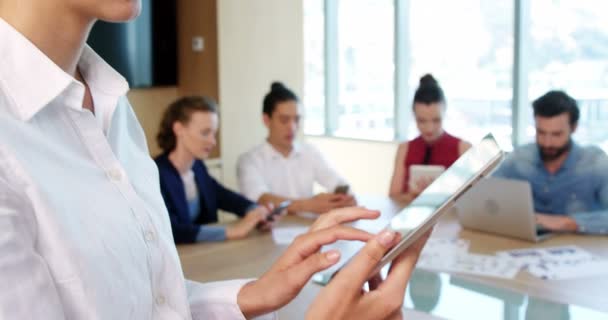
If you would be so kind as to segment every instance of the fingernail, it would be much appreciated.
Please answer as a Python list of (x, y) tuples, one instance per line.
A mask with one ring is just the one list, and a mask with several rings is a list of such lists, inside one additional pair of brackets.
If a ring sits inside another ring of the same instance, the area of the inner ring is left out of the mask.
[(340, 258), (340, 252), (335, 250), (331, 250), (333, 251), (327, 251), (329, 252), (325, 253), (326, 258), (329, 262), (333, 263), (337, 262)]
[(378, 237), (378, 242), (385, 247), (390, 247), (392, 244), (396, 234), (394, 231), (388, 230), (384, 230)]

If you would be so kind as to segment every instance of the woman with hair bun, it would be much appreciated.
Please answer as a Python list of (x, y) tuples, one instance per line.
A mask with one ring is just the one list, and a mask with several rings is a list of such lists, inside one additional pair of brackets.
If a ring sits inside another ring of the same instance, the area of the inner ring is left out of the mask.
[(471, 146), (468, 142), (451, 135), (444, 130), (442, 124), (446, 109), (446, 101), (444, 93), (437, 80), (430, 74), (426, 74), (420, 80), (419, 86), (415, 92), (413, 104), (413, 112), (420, 135), (414, 139), (400, 144), (397, 153), (389, 193), (391, 197), (409, 202), (418, 196), (431, 181), (427, 179), (422, 179), (410, 185), (410, 166), (415, 165), (436, 165), (448, 168)]

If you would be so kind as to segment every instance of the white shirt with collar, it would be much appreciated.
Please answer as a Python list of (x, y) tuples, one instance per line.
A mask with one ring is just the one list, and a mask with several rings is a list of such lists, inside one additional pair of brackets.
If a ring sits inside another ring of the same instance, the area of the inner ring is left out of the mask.
[(78, 66), (90, 88), (95, 105), (95, 115), (83, 108), (84, 86), (64, 72), (22, 35), (0, 18), (0, 134), (0, 319), (244, 319), (236, 301), (238, 292), (246, 280), (202, 284), (185, 280), (172, 236), (168, 215), (160, 192), (157, 168), (148, 153), (144, 134), (125, 95), (128, 90), (127, 82), (89, 48), (85, 48)]
[(244, 195), (253, 201), (257, 201), (265, 192), (292, 199), (301, 199), (313, 196), (313, 188), (315, 181), (330, 192), (340, 185), (345, 184), (345, 180), (340, 176), (317, 149), (311, 145), (304, 143), (296, 143), (291, 153), (286, 157), (279, 152), (269, 143), (266, 141), (238, 157), (237, 172), (240, 190)]

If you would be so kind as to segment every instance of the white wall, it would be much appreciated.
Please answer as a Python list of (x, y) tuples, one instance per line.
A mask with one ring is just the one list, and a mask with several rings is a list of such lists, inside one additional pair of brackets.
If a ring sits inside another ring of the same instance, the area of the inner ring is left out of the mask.
[(261, 118), (263, 97), (269, 91), (271, 81), (280, 80), (300, 95), (303, 91), (303, 18), (302, 0), (219, 0), (218, 7), (219, 77), (221, 121), (221, 154), (223, 165), (223, 181), (226, 186), (236, 189), (236, 162), (239, 155), (264, 140), (266, 134)]
[(387, 195), (392, 174), (397, 146), (397, 142), (379, 142), (343, 139), (324, 137), (306, 137), (307, 141), (318, 148), (341, 174), (348, 180), (354, 192), (361, 194)]

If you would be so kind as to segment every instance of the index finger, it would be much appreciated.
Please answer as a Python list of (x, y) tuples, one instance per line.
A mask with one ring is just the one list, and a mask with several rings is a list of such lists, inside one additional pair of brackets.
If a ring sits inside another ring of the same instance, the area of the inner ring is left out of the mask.
[(373, 235), (365, 231), (345, 226), (334, 226), (334, 227), (321, 230), (304, 234), (297, 237), (287, 250), (281, 259), (283, 263), (290, 265), (304, 259), (320, 250), (322, 246), (330, 244), (340, 240), (368, 241)]
[(344, 223), (351, 222), (361, 219), (375, 219), (380, 216), (380, 212), (376, 210), (370, 210), (363, 207), (352, 207), (348, 208), (343, 208), (330, 211), (330, 213), (320, 216), (313, 224), (310, 229), (310, 231), (315, 231), (320, 230), (340, 224)]
[(351, 261), (341, 270), (338, 273), (332, 281), (333, 288), (340, 291), (340, 294), (354, 295), (359, 294), (360, 290), (369, 277), (371, 273), (376, 267), (386, 252), (388, 252), (398, 238), (396, 232), (388, 229), (383, 231), (375, 237), (368, 241), (367, 243)]

